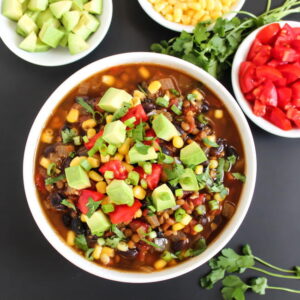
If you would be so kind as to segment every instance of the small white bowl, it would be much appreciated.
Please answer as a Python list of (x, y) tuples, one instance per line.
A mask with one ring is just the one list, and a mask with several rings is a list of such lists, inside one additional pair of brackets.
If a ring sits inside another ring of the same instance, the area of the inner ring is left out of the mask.
[[(195, 26), (189, 25), (185, 25), (174, 22), (169, 21), (166, 19), (159, 13), (155, 10), (153, 6), (149, 1), (150, 0), (138, 0), (138, 1), (143, 9), (148, 15), (150, 17), (156, 22), (168, 29), (179, 32), (183, 31), (191, 32), (194, 30)], [(245, 0), (237, 0), (236, 4), (232, 7), (232, 13), (229, 13), (224, 16), (228, 19), (231, 19), (236, 16), (237, 12), (242, 8), (245, 2)]]
[[(259, 28), (250, 34), (242, 43), (237, 51), (233, 62), (232, 71), (232, 84), (235, 96), (239, 104), (248, 118), (258, 126), (268, 132), (275, 135), (288, 138), (300, 138), (300, 129), (294, 129), (289, 131), (285, 131), (279, 128), (263, 118), (255, 115), (249, 102), (245, 99), (244, 95), (241, 90), (239, 82), (239, 74), (240, 66), (246, 59), (251, 46), (260, 30), (266, 26), (264, 26)], [(282, 21), (278, 23), (282, 26), (287, 23), (292, 27), (300, 27), (300, 22), (290, 21)]]
[[(135, 53), (126, 53), (108, 57), (97, 61), (85, 67), (78, 71), (61, 84), (47, 100), (41, 109), (34, 122), (29, 134), (26, 146), (23, 163), (23, 180), (28, 204), (35, 221), (45, 237), (58, 252), (73, 264), (86, 271), (97, 276), (112, 280), (133, 283), (139, 283), (156, 282), (173, 278), (191, 271), (205, 263), (220, 251), (229, 241), (238, 229), (246, 215), (251, 202), (255, 186), (257, 165), (255, 148), (252, 134), (246, 119), (239, 106), (229, 92), (214, 78), (206, 72), (192, 64), (180, 59), (170, 56), (160, 54), (143, 52), (137, 52)], [(235, 214), (230, 220), (222, 231), (208, 246), (205, 252), (178, 265), (164, 270), (150, 273), (130, 272), (126, 272), (113, 269), (105, 268), (87, 260), (64, 242), (49, 222), (44, 212), (38, 197), (34, 181), (35, 163), (36, 153), (42, 131), (48, 119), (53, 111), (64, 97), (75, 87), (81, 82), (94, 74), (118, 65), (136, 64), (149, 64), (174, 68), (200, 81), (215, 93), (222, 101), (234, 119), (239, 130), (245, 152), (246, 168), (245, 173), (247, 180), (243, 188)]]
[(113, 9), (112, 0), (103, 0), (103, 13), (99, 16), (100, 26), (96, 32), (87, 40), (89, 47), (87, 50), (75, 55), (70, 55), (68, 48), (59, 47), (55, 49), (51, 49), (46, 52), (40, 52), (35, 53), (27, 52), (19, 48), (19, 44), (20, 44), (23, 38), (16, 33), (16, 29), (17, 23), (10, 20), (1, 14), (2, 8), (2, 1), (0, 1), (0, 37), (6, 46), (16, 55), (22, 59), (31, 63), (42, 66), (47, 66), (49, 67), (65, 65), (79, 60), (87, 55), (93, 51), (101, 42), (104, 38), (107, 33), (110, 26), (112, 17)]

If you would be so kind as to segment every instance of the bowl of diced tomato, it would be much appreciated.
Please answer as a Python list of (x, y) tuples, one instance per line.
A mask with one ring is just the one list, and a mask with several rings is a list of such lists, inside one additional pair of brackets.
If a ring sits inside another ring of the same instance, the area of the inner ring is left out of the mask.
[(255, 124), (268, 132), (279, 136), (291, 138), (300, 138), (300, 22), (288, 21), (283, 21), (261, 27), (249, 35), (241, 45), (237, 52), (233, 63), (232, 74), (232, 82), (235, 95), (237, 100), (245, 113)]

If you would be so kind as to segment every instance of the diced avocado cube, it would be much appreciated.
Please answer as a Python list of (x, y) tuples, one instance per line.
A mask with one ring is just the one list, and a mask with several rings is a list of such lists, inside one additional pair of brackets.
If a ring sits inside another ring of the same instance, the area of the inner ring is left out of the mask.
[(102, 12), (102, 0), (92, 0), (88, 2), (84, 5), (84, 9), (87, 11), (91, 13), (100, 15)]
[(153, 203), (157, 211), (162, 211), (173, 207), (177, 205), (176, 204), (175, 198), (170, 188), (165, 184), (162, 185), (154, 189), (152, 196)]
[(78, 24), (81, 14), (79, 11), (67, 11), (69, 12), (65, 12), (62, 17), (62, 23), (67, 31), (72, 31), (77, 24)]
[(93, 235), (101, 236), (103, 233), (109, 229), (111, 225), (110, 221), (106, 215), (100, 210), (96, 211), (96, 213), (95, 211), (89, 219), (86, 215), (86, 222)]
[(114, 112), (121, 108), (122, 107), (124, 103), (130, 103), (132, 98), (133, 97), (124, 90), (119, 89), (111, 87), (105, 93), (98, 104), (99, 107), (104, 110), (108, 112)]
[(174, 136), (180, 136), (180, 134), (176, 128), (163, 114), (160, 114), (153, 120), (152, 125), (154, 130), (157, 136), (162, 139), (166, 141), (170, 141)]
[(39, 39), (38, 37), (36, 45), (35, 52), (45, 52), (49, 50), (50, 48), (50, 47), (39, 40)]
[(133, 164), (140, 162), (157, 159), (158, 156), (156, 151), (155, 151), (154, 147), (149, 147), (147, 151), (147, 154), (143, 154), (139, 153), (135, 147), (132, 147), (129, 152), (128, 154), (129, 156), (130, 163)]
[(89, 178), (87, 174), (81, 166), (73, 166), (65, 169), (65, 172), (68, 185), (72, 188), (79, 190), (90, 187), (91, 186)]
[(38, 30), (38, 28), (34, 21), (27, 15), (25, 13), (19, 20), (17, 24), (17, 27), (20, 32), (23, 32), (26, 36), (32, 32), (37, 32)]
[(122, 121), (118, 120), (107, 124), (106, 125), (104, 128), (103, 139), (108, 143), (116, 146), (120, 146), (121, 144), (125, 142), (126, 136), (126, 127)]
[(58, 29), (53, 25), (48, 22), (45, 24), (44, 24), (39, 34), (39, 37), (42, 42), (53, 48), (56, 48), (63, 37), (65, 33)]
[(188, 166), (201, 164), (202, 163), (208, 160), (204, 152), (201, 148), (196, 142), (192, 142), (192, 143), (185, 147), (181, 149), (180, 154), (180, 159), (183, 163), (184, 164)]
[(134, 201), (134, 197), (132, 188), (128, 185), (126, 184), (124, 180), (117, 180), (115, 179), (108, 185), (106, 191), (111, 201), (112, 202), (117, 205), (121, 205), (125, 204), (131, 206), (133, 205)]
[(48, 5), (48, 0), (30, 0), (28, 6), (29, 9), (33, 11), (43, 11), (47, 9)]
[(20, 48), (28, 52), (34, 52), (36, 47), (37, 39), (37, 34), (36, 36), (35, 32), (31, 32), (19, 45)]
[(70, 53), (73, 55), (77, 54), (84, 51), (89, 48), (89, 46), (82, 37), (76, 34), (70, 33), (68, 36), (68, 45)]
[(51, 19), (55, 19), (51, 11), (49, 10), (51, 9), (47, 9), (44, 11), (39, 13), (39, 14), (36, 20), (36, 23), (39, 28), (42, 28), (44, 24), (48, 22)]
[(58, 19), (60, 19), (63, 15), (63, 14), (71, 9), (72, 5), (72, 1), (57, 1), (59, 2), (52, 3), (49, 7), (53, 15)]
[(3, 0), (2, 5), (2, 14), (8, 18), (12, 20), (17, 21), (22, 17), (23, 13), (22, 4), (17, 0)]
[(194, 172), (192, 169), (186, 168), (188, 169), (185, 169), (183, 174), (180, 177), (179, 182), (181, 186), (184, 191), (198, 191), (199, 189), (198, 181)]

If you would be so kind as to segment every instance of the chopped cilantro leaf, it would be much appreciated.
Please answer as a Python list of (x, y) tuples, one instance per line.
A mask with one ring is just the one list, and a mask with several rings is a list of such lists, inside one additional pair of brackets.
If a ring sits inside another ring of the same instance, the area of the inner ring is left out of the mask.
[(86, 214), (89, 219), (97, 209), (99, 206), (101, 202), (102, 201), (94, 201), (91, 197), (89, 198), (88, 199), (88, 204), (87, 202), (86, 206), (88, 209), (88, 213)]
[(145, 155), (147, 154), (150, 147), (150, 146), (144, 144), (139, 141), (137, 141), (134, 146), (138, 153), (139, 152), (141, 154)]
[(82, 234), (76, 236), (74, 242), (77, 248), (82, 249), (80, 250), (87, 251), (89, 249), (87, 243), (85, 236)]
[(73, 138), (77, 136), (77, 134), (76, 130), (67, 128), (63, 130), (62, 129), (61, 134), (63, 143), (65, 144), (73, 142)]
[(242, 181), (244, 184), (246, 181), (246, 176), (240, 173), (232, 173), (233, 177), (238, 180)]
[(45, 180), (45, 184), (47, 185), (51, 185), (55, 183), (64, 179), (65, 179), (65, 175), (63, 174), (62, 174), (58, 176), (53, 178), (51, 177), (50, 177)]
[(121, 108), (116, 111), (113, 115), (113, 119), (112, 120), (114, 121), (119, 119), (126, 115), (128, 111), (131, 106), (131, 104), (129, 103), (124, 103)]
[(62, 204), (67, 207), (73, 209), (75, 212), (76, 210), (76, 208), (74, 204), (68, 200), (64, 199), (61, 201), (61, 205)]

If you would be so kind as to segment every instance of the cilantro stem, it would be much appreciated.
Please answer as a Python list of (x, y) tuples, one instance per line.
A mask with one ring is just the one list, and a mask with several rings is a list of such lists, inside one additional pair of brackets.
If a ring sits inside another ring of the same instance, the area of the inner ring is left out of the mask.
[(277, 267), (263, 260), (258, 257), (254, 256), (254, 259), (262, 264), (271, 268), (278, 271), (286, 273), (292, 273), (294, 274), (295, 272), (296, 271), (284, 269), (279, 267)]
[(255, 267), (251, 267), (247, 268), (249, 269), (263, 273), (267, 275), (280, 278), (291, 279), (298, 279), (299, 281), (300, 277), (298, 276), (283, 275), (275, 273), (267, 271), (263, 269)]
[(272, 0), (268, 0), (266, 10), (266, 12), (269, 12), (271, 8), (271, 6)]
[(231, 11), (231, 13), (239, 14), (244, 15), (250, 16), (251, 18), (256, 19), (257, 19), (257, 16), (249, 12), (245, 11)]
[(266, 287), (267, 289), (278, 290), (287, 292), (300, 294), (300, 290), (296, 290), (287, 288), (281, 287), (268, 286)]

